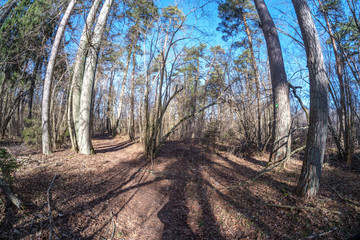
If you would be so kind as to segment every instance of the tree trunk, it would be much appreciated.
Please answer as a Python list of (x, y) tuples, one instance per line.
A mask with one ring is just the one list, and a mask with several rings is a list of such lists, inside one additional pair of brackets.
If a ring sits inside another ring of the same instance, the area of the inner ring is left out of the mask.
[[(291, 147), (291, 137), (290, 133), (291, 123), (290, 105), (289, 94), (289, 86), (287, 80), (283, 59), (281, 47), (279, 39), (275, 25), (263, 0), (254, 0), (262, 25), (263, 32), (266, 42), (270, 67), (273, 96), (274, 117), (273, 132), (274, 141), (269, 161), (274, 162), (285, 159), (289, 156)], [(287, 159), (282, 165), (283, 169), (286, 167)]]
[(93, 151), (91, 140), (91, 130), (90, 126), (91, 112), (91, 104), (93, 96), (93, 92), (95, 76), (96, 69), (99, 51), (102, 38), (105, 28), (107, 20), (113, 1), (114, 0), (106, 0), (103, 6), (99, 15), (98, 20), (95, 27), (93, 37), (91, 41), (91, 46), (89, 49), (86, 62), (85, 67), (84, 77), (81, 90), (80, 104), (79, 131), (79, 152), (83, 154), (91, 154)]
[(135, 139), (135, 115), (134, 117), (135, 111), (134, 107), (135, 109), (134, 103), (135, 99), (135, 79), (136, 61), (136, 46), (134, 46), (133, 59), (133, 69), (131, 79), (131, 87), (130, 106), (130, 122), (129, 135), (130, 141), (134, 141)]
[(248, 38), (250, 51), (252, 68), (253, 68), (255, 79), (256, 93), (257, 113), (258, 123), (257, 140), (258, 148), (260, 149), (262, 144), (262, 140), (261, 135), (262, 131), (261, 130), (261, 115), (260, 100), (261, 102), (260, 95), (260, 77), (257, 64), (256, 61), (253, 47), (252, 38), (248, 24), (244, 13), (243, 15), (242, 15), (246, 33)]
[(318, 193), (321, 175), (322, 166), (326, 143), (328, 119), (328, 80), (326, 76), (324, 62), (320, 43), (315, 25), (312, 19), (311, 13), (306, 1), (304, 0), (292, 0), (296, 13), (304, 42), (307, 58), (307, 63), (309, 71), (310, 89), (310, 117), (305, 156), (301, 173), (298, 183), (297, 190), (300, 196), (308, 198), (314, 198)]
[(336, 73), (339, 81), (340, 91), (340, 108), (338, 108), (338, 112), (340, 128), (339, 133), (340, 131), (339, 137), (341, 140), (341, 134), (343, 134), (344, 138), (344, 147), (345, 151), (344, 154), (344, 158), (347, 159), (347, 157), (349, 150), (349, 125), (347, 119), (348, 118), (346, 109), (345, 96), (345, 91), (343, 73), (342, 68), (343, 70), (343, 62), (339, 53), (331, 26), (328, 17), (322, 4), (320, 0), (318, 0), (320, 8), (320, 11), (323, 13), (326, 24), (328, 34), (329, 34), (336, 62)]
[(101, 0), (95, 0), (91, 8), (86, 20), (79, 43), (79, 47), (77, 53), (74, 65), (74, 70), (72, 78), (71, 85), (70, 99), (69, 104), (71, 104), (70, 113), (70, 118), (72, 115), (72, 119), (69, 123), (74, 125), (68, 129), (72, 130), (71, 136), (72, 135), (73, 150), (78, 151), (78, 146), (79, 122), (80, 101), (81, 87), (87, 53), (89, 46), (89, 39), (91, 39), (92, 28), (94, 23), (97, 11)]
[(29, 99), (28, 106), (29, 110), (28, 115), (28, 119), (31, 119), (32, 117), (32, 111), (33, 103), (34, 93), (36, 85), (36, 79), (38, 71), (41, 67), (43, 58), (39, 58), (36, 63), (33, 74), (32, 75), (31, 79), (31, 83), (29, 91)]
[(107, 102), (106, 119), (106, 129), (109, 134), (113, 135), (113, 105), (114, 97), (113, 88), (113, 84), (115, 72), (114, 68), (113, 70), (112, 68), (109, 79), (108, 94)]
[(121, 89), (119, 100), (119, 103), (117, 113), (116, 126), (115, 124), (116, 132), (119, 126), (121, 115), (123, 108), (122, 110), (123, 102), (123, 98), (125, 90), (125, 86), (128, 72), (130, 61), (131, 61), (132, 47), (129, 50), (127, 58), (126, 66), (125, 67), (123, 79)]
[(43, 98), (42, 105), (42, 146), (43, 154), (47, 155), (51, 153), (50, 132), (49, 121), (50, 102), (52, 80), (57, 54), (67, 23), (69, 19), (76, 2), (76, 0), (71, 0), (66, 10), (58, 28), (52, 48), (48, 64), (44, 82)]

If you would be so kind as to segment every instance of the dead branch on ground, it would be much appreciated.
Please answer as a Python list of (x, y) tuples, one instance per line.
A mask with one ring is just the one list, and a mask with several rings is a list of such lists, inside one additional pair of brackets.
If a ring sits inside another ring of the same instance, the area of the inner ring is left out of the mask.
[(48, 206), (49, 222), (49, 240), (53, 239), (52, 238), (53, 232), (53, 224), (51, 212), (51, 205), (50, 198), (51, 200), (50, 191), (53, 185), (56, 178), (57, 174), (55, 174), (52, 180), (48, 189), (47, 190), (47, 202)]

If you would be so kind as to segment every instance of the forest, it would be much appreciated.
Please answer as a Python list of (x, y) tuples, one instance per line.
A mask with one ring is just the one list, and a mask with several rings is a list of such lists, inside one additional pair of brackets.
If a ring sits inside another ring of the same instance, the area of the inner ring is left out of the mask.
[(0, 0), (0, 239), (147, 239), (360, 239), (360, 2), (355, 0), (119, 0)]

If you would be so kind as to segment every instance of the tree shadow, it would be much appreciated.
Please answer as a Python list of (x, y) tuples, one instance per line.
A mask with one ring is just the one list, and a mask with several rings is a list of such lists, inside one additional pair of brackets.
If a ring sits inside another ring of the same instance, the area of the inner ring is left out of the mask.
[(98, 153), (116, 152), (128, 147), (136, 143), (134, 142), (132, 142), (130, 140), (117, 144), (109, 145), (98, 147), (94, 150)]
[[(161, 239), (239, 239), (243, 238), (254, 239), (299, 239), (312, 234), (315, 226), (320, 232), (331, 229), (329, 223), (319, 223), (325, 216), (316, 212), (306, 213), (296, 210), (285, 210), (271, 205), (296, 205), (300, 200), (290, 195), (294, 187), (279, 177), (267, 174), (260, 177), (254, 183), (241, 187), (227, 188), (252, 178), (262, 170), (257, 159), (249, 158), (239, 161), (231, 156), (221, 152), (211, 153), (202, 146), (189, 144), (185, 142), (168, 142), (163, 145), (156, 160), (155, 168), (161, 169), (159, 174), (153, 174), (148, 160), (142, 156), (122, 161), (104, 170), (69, 172), (56, 170), (51, 162), (45, 167), (39, 167), (20, 180), (22, 199), (38, 199), (32, 203), (27, 203), (28, 217), (24, 218), (23, 213), (11, 208), (6, 213), (6, 218), (0, 226), (0, 238), (8, 239), (31, 238), (37, 235), (46, 238), (49, 226), (47, 215), (46, 191), (54, 174), (58, 173), (52, 189), (52, 209), (55, 233), (59, 239), (89, 239), (110, 238), (110, 234), (104, 235), (112, 220), (111, 213), (115, 219), (121, 218), (133, 204), (129, 205), (144, 188), (152, 188), (168, 200), (164, 206), (162, 200), (159, 208), (150, 208), (141, 220), (140, 225), (152, 216), (156, 216), (163, 227), (158, 233)], [(100, 149), (105, 153), (117, 146), (121, 149), (130, 146), (128, 141), (116, 145), (105, 141)], [(338, 190), (344, 197), (353, 194), (354, 198), (359, 198), (359, 193)], [(228, 222), (225, 226), (223, 221), (235, 215), (234, 223)], [(324, 178), (327, 182), (333, 174), (329, 172)], [(341, 221), (345, 221), (349, 213), (341, 217)], [(269, 199), (262, 192), (269, 192)], [(16, 233), (11, 229), (16, 225)], [(356, 212), (356, 208), (346, 208), (349, 209)], [(132, 209), (134, 214), (139, 209)], [(345, 205), (345, 201), (337, 200)], [(354, 224), (353, 230), (359, 225)], [(359, 216), (351, 219), (358, 220)]]
[(248, 155), (244, 155), (246, 156), (242, 156), (243, 159), (247, 161), (262, 167), (266, 167), (268, 163), (269, 162), (265, 161), (258, 160)]
[[(112, 213), (115, 218), (133, 198), (138, 192), (142, 188), (157, 182), (162, 178), (147, 180), (144, 178), (149, 174), (148, 170), (150, 162), (142, 156), (125, 162), (121, 162), (105, 172), (98, 171), (98, 172), (86, 174), (68, 174), (65, 172), (57, 173), (57, 177), (51, 190), (52, 194), (51, 204), (52, 216), (56, 238), (66, 239), (96, 239), (103, 234), (109, 222), (104, 219), (94, 226), (93, 223), (97, 216), (103, 216)], [(13, 214), (11, 209), (7, 217), (0, 226), (0, 232), (2, 232), (6, 239), (31, 238), (36, 235), (47, 238), (49, 226), (46, 197), (46, 191), (56, 171), (52, 170), (39, 170), (33, 174), (20, 179), (17, 185), (21, 186), (21, 194), (24, 199), (33, 199), (34, 196), (42, 196), (39, 198), (45, 200), (38, 202), (25, 202), (28, 214), (32, 216), (24, 219), (23, 212), (16, 212)], [(12, 232), (12, 226), (17, 223), (16, 232)], [(84, 237), (84, 232), (90, 233)], [(19, 224), (20, 219), (22, 223)]]
[[(163, 178), (171, 180), (171, 184), (168, 188), (163, 190), (163, 194), (169, 197), (168, 203), (157, 213), (160, 220), (164, 225), (162, 235), (162, 239), (225, 239), (221, 234), (219, 226), (212, 212), (207, 189), (204, 184), (204, 180), (201, 175), (200, 163), (206, 159), (200, 159), (205, 156), (201, 154), (202, 149), (194, 147), (189, 148), (181, 143), (174, 142), (165, 144), (160, 151), (159, 156), (173, 157), (171, 161), (166, 167), (164, 172), (168, 174)], [(188, 205), (190, 200), (196, 200), (200, 206), (200, 213), (196, 223), (199, 229), (198, 233), (195, 234), (189, 223), (189, 210)]]
[[(272, 227), (274, 220), (269, 219), (268, 215), (260, 216), (258, 211), (269, 212), (277, 217), (276, 221), (283, 221), (284, 216), (279, 213), (279, 209), (268, 206), (269, 202), (265, 199), (256, 195), (249, 188), (228, 190), (224, 191), (224, 187), (231, 186), (250, 179), (259, 173), (262, 169), (256, 170), (249, 167), (237, 163), (219, 153), (214, 154), (217, 158), (216, 162), (207, 149), (200, 146), (191, 146), (184, 142), (170, 142), (163, 145), (159, 153), (159, 158), (165, 158), (172, 159), (166, 167), (164, 172), (172, 176), (165, 176), (172, 181), (170, 187), (162, 191), (169, 196), (169, 201), (159, 212), (158, 217), (164, 225), (162, 239), (226, 239), (246, 237), (253, 238), (260, 237), (254, 233), (249, 233), (237, 226), (233, 226), (236, 231), (236, 235), (227, 235), (222, 227), (222, 220), (219, 220), (219, 212), (216, 212), (216, 202), (220, 205), (224, 205), (230, 212), (235, 211), (246, 221), (252, 224), (257, 231), (264, 236), (281, 237), (281, 231)], [(273, 189), (279, 197), (279, 201), (287, 202), (287, 204), (293, 203), (294, 199), (284, 195), (282, 191), (291, 191), (294, 187), (265, 175), (260, 177), (257, 181)], [(195, 201), (200, 207), (196, 214), (188, 212), (194, 210), (194, 206), (188, 205)], [(260, 161), (252, 158), (245, 159), (255, 165), (261, 165)], [(292, 226), (286, 225), (287, 229)]]

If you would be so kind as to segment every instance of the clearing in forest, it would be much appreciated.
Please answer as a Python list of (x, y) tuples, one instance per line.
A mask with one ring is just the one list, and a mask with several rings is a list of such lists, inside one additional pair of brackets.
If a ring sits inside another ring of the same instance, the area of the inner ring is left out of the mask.
[[(169, 142), (163, 145), (153, 167), (144, 157), (141, 144), (128, 141), (123, 138), (111, 138), (103, 136), (92, 141), (98, 154), (89, 156), (77, 154), (70, 150), (59, 151), (49, 156), (29, 152), (23, 145), (7, 147), (14, 154), (21, 165), (16, 174), (15, 190), (27, 206), (25, 210), (17, 210), (10, 206), (5, 207), (3, 196), (0, 203), (0, 239), (47, 239), (51, 228), (53, 229), (53, 239), (297, 239), (345, 239), (360, 229), (360, 194), (358, 190), (360, 182), (359, 170), (335, 166), (329, 162), (324, 168), (322, 185), (318, 199), (305, 202), (295, 196), (294, 191), (301, 165), (301, 161), (293, 159), (287, 171), (266, 173), (255, 181), (240, 187), (226, 188), (251, 179), (263, 169), (266, 164), (266, 158), (246, 155), (238, 157), (228, 152), (209, 149), (205, 146), (188, 142)], [(53, 178), (54, 181), (49, 193), (52, 224), (49, 224), (49, 209), (47, 191)]]

